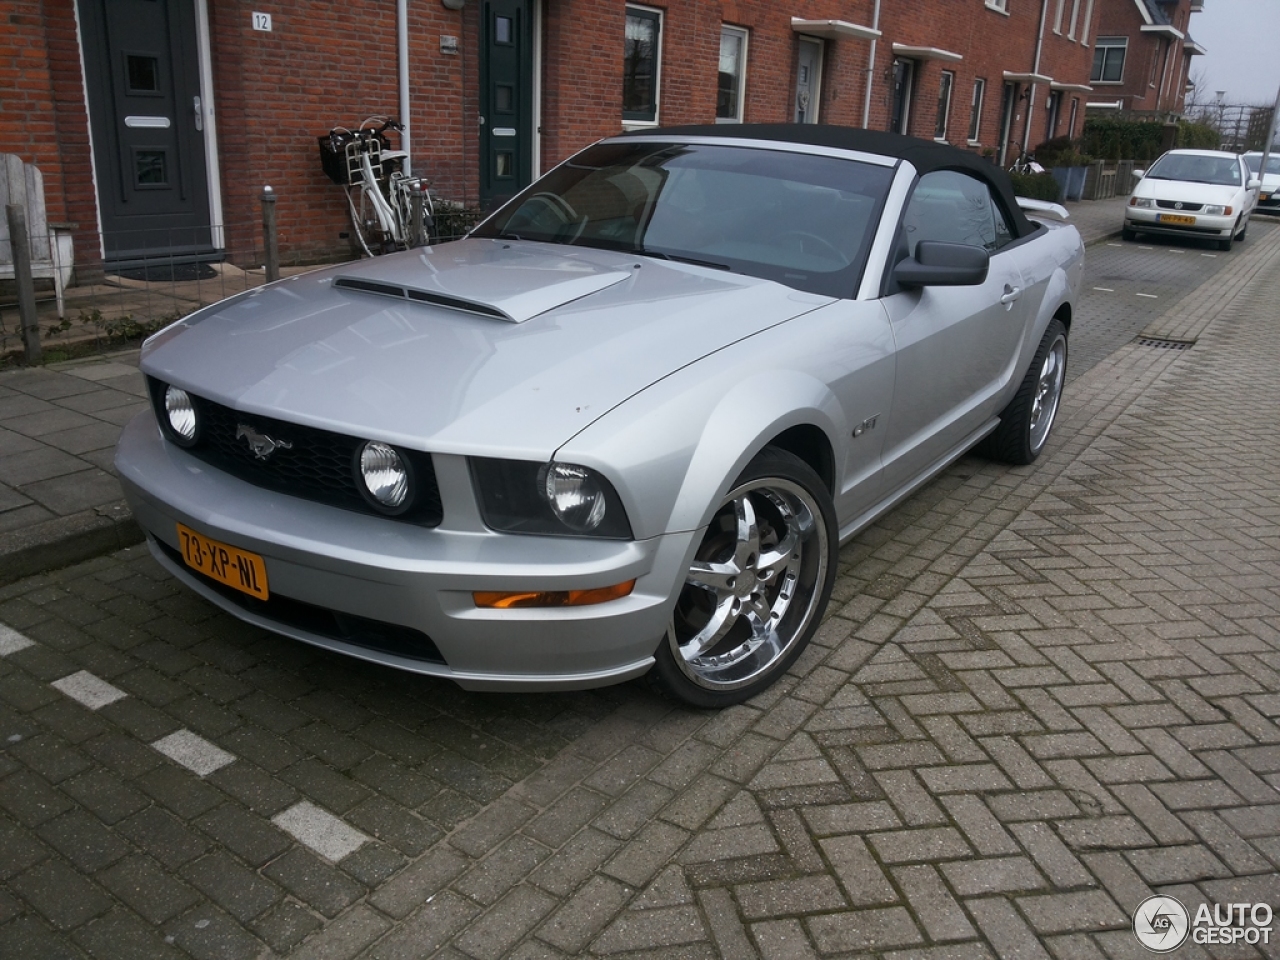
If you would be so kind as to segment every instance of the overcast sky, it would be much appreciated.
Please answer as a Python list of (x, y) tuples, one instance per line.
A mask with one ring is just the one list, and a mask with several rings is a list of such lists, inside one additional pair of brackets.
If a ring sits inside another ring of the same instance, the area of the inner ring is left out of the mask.
[(1192, 57), (1189, 77), (1194, 83), (1203, 78), (1201, 99), (1214, 98), (1218, 90), (1226, 90), (1225, 103), (1260, 105), (1274, 102), (1280, 82), (1280, 0), (1204, 0), (1204, 9), (1191, 15), (1189, 29), (1190, 37), (1207, 50), (1207, 55)]

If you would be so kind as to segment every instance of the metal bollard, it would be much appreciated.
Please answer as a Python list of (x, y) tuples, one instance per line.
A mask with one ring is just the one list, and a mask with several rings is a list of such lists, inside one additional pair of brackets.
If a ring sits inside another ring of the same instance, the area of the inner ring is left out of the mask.
[(14, 274), (17, 288), (19, 313), (23, 339), (25, 360), (29, 364), (39, 363), (42, 355), (32, 272), (28, 232), (25, 208), (20, 204), (6, 204), (6, 211), (14, 264)]
[(268, 283), (279, 279), (279, 260), (276, 206), (276, 196), (271, 186), (265, 184), (261, 196), (263, 224), (265, 278)]

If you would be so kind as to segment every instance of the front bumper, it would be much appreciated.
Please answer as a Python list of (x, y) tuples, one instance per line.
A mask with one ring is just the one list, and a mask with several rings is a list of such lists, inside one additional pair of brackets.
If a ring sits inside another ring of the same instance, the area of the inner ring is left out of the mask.
[[(115, 461), (129, 504), (158, 561), (178, 578), (221, 608), (250, 623), (318, 646), (387, 665), (453, 680), (468, 689), (575, 689), (624, 681), (647, 672), (667, 625), (695, 533), (673, 534), (637, 542), (497, 534), (480, 522), (465, 457), (434, 456), (446, 514), (440, 526), (431, 529), (331, 507), (271, 492), (218, 472), (163, 439), (149, 410), (136, 417), (122, 432)], [(180, 559), (179, 522), (205, 536), (260, 555), (265, 563), (272, 602), (248, 600), (187, 568)], [(637, 582), (630, 596), (586, 607), (480, 609), (472, 601), (472, 591), (595, 589), (632, 579)]]
[[(1212, 216), (1196, 213), (1181, 214), (1175, 211), (1145, 208), (1125, 207), (1125, 227), (1144, 233), (1212, 239), (1226, 239), (1232, 235), (1237, 220), (1237, 216)], [(1193, 222), (1189, 223), (1175, 222), (1171, 217), (1183, 217)]]

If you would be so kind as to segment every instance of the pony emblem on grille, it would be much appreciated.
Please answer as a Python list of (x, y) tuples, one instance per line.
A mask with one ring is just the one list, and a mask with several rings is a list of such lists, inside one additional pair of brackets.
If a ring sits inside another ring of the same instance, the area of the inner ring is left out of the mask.
[(292, 449), (293, 445), (290, 441), (277, 440), (245, 424), (237, 424), (236, 439), (245, 439), (257, 459), (265, 461), (278, 449)]

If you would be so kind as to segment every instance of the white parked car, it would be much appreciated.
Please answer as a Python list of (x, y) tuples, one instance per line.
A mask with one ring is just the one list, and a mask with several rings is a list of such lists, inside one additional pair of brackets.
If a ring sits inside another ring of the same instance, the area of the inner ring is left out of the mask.
[[(1261, 185), (1257, 208), (1259, 212), (1280, 213), (1280, 150), (1272, 152), (1268, 158), (1265, 173), (1261, 175)], [(1252, 177), (1259, 177), (1263, 154), (1259, 150), (1243, 154)]]
[(1244, 239), (1250, 217), (1257, 203), (1260, 181), (1254, 178), (1241, 155), (1220, 151), (1180, 149), (1166, 152), (1145, 172), (1135, 186), (1125, 213), (1123, 238), (1132, 241), (1139, 233), (1200, 238), (1214, 240), (1222, 250), (1229, 250), (1233, 239)]

